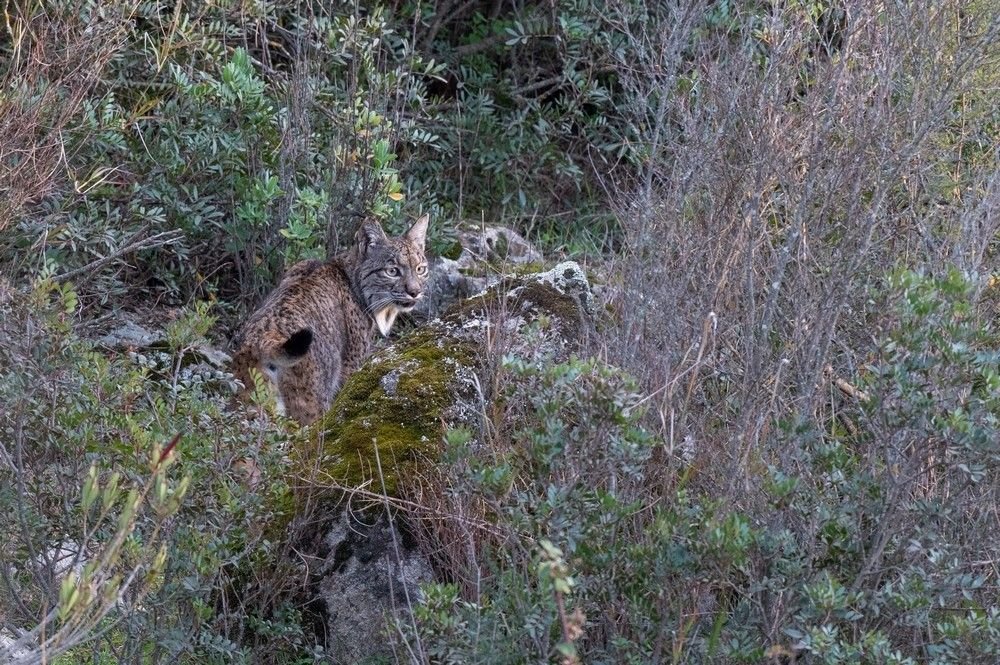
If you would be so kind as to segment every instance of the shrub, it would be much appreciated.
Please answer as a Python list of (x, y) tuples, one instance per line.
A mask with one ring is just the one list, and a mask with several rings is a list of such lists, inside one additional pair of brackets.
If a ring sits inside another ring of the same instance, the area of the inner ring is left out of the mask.
[(447, 476), (457, 515), (476, 514), (468, 508), (479, 504), (493, 528), (474, 532), (474, 543), (443, 544), (480, 553), (454, 584), (430, 585), (411, 625), (397, 627), (421, 662), (517, 662), (555, 658), (563, 662), (755, 662), (805, 654), (823, 663), (992, 662), (996, 657), (1000, 598), (988, 562), (997, 544), (991, 518), (996, 474), (1000, 472), (997, 334), (974, 316), (972, 284), (954, 270), (940, 279), (905, 271), (890, 278), (891, 289), (879, 297), (886, 307), (888, 328), (854, 404), (842, 408), (850, 427), (818, 427), (811, 421), (780, 427), (754, 457), (771, 460), (755, 481), (760, 503), (724, 497), (689, 481), (694, 468), (682, 465), (677, 477), (668, 480), (654, 437), (641, 426), (643, 399), (626, 376), (594, 360), (547, 365), (508, 359), (516, 394), (529, 396), (516, 412), (512, 446), (488, 457), (461, 449), (468, 437), (455, 437)]
[[(615, 115), (607, 72), (601, 64), (605, 39), (595, 6), (568, 4), (550, 14), (537, 7), (519, 19), (509, 10), (493, 15), (469, 2), (457, 12), (427, 13), (416, 4), (390, 14), (377, 3), (312, 7), (276, 0), (239, 13), (224, 3), (196, 2), (177, 7), (160, 2), (142, 2), (101, 9), (95, 4), (41, 3), (32, 18), (56, 33), (64, 24), (85, 33), (105, 26), (109, 11), (117, 21), (107, 43), (85, 67), (88, 80), (67, 82), (69, 96), (53, 125), (60, 127), (65, 168), (52, 167), (41, 201), (18, 203), (0, 228), (5, 260), (20, 263), (20, 275), (47, 261), (63, 274), (92, 277), (79, 286), (86, 305), (118, 297), (131, 285), (151, 286), (177, 304), (218, 292), (248, 305), (259, 298), (288, 262), (336, 251), (364, 215), (374, 215), (397, 227), (423, 207), (435, 212), (430, 245), (440, 251), (452, 245), (457, 219), (509, 220), (556, 243), (595, 244), (605, 240), (590, 222), (565, 223), (574, 203), (589, 208), (589, 219), (602, 221), (592, 163), (610, 159)], [(520, 64), (535, 52), (556, 58), (544, 68)], [(16, 56), (21, 32), (14, 32), (9, 51)], [(15, 56), (7, 77), (19, 76)], [(10, 131), (22, 120), (10, 115)]]
[(23, 641), (20, 646), (51, 658), (69, 649), (77, 657), (102, 652), (121, 660), (144, 656), (157, 661), (184, 655), (209, 663), (255, 653), (293, 660), (295, 653), (311, 653), (314, 637), (304, 633), (290, 595), (284, 593), (282, 528), (293, 505), (283, 470), (287, 463), (280, 429), (229, 410), (233, 378), (201, 361), (196, 350), (214, 321), (202, 305), (168, 325), (165, 345), (149, 350), (104, 355), (97, 346), (75, 334), (72, 323), (79, 307), (74, 290), (47, 277), (38, 283), (29, 300), (16, 293), (3, 304), (0, 397), (5, 405), (0, 420), (5, 436), (0, 474), (0, 623)]

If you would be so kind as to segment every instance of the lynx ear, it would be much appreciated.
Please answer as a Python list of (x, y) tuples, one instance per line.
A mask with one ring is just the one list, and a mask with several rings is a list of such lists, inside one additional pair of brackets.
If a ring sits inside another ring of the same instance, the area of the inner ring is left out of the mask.
[(429, 221), (429, 214), (426, 213), (415, 221), (413, 225), (408, 229), (404, 235), (405, 239), (412, 244), (418, 245), (422, 248), (425, 243), (426, 233)]
[(370, 245), (385, 241), (387, 237), (379, 222), (374, 219), (370, 219), (363, 222), (356, 235), (356, 240), (363, 253), (367, 250)]

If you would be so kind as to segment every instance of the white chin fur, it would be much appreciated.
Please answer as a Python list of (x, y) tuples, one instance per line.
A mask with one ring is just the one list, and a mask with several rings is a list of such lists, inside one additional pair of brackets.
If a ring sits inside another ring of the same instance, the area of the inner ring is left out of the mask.
[(395, 319), (400, 311), (396, 305), (391, 305), (379, 311), (375, 315), (375, 321), (380, 332), (383, 336), (387, 336), (390, 331)]

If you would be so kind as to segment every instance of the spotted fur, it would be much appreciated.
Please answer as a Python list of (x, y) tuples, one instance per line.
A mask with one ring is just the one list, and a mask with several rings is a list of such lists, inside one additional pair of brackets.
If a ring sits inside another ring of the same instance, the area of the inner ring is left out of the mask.
[(325, 412), (347, 377), (356, 370), (370, 353), (374, 329), (387, 336), (399, 313), (411, 310), (422, 296), (427, 276), (427, 265), (424, 253), (428, 216), (424, 214), (400, 237), (387, 237), (377, 221), (366, 222), (357, 233), (355, 245), (346, 252), (327, 261), (306, 261), (294, 265), (257, 311), (250, 317), (234, 340), (233, 372), (245, 386), (252, 387), (250, 368), (257, 368), (277, 389), (279, 411), (303, 424), (312, 423)]

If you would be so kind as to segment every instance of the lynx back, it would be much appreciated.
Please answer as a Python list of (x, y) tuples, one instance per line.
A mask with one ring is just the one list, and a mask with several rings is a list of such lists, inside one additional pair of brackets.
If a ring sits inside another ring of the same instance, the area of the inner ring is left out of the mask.
[(376, 221), (367, 222), (358, 230), (353, 247), (326, 262), (308, 261), (294, 265), (260, 307), (247, 321), (234, 339), (233, 372), (246, 388), (253, 387), (250, 369), (256, 368), (277, 390), (278, 411), (303, 424), (311, 423), (323, 415), (347, 377), (359, 367), (370, 352), (374, 329), (387, 336), (399, 314), (411, 310), (423, 296), (427, 275), (427, 263), (423, 252), (429, 216), (423, 215), (400, 237), (388, 237)]

